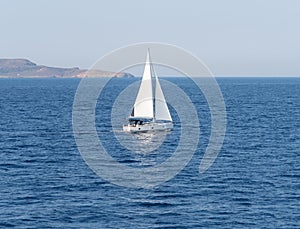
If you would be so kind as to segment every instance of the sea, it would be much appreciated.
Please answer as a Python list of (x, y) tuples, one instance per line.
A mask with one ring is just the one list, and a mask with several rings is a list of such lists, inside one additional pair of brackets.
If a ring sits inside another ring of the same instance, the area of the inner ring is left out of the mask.
[[(171, 178), (152, 188), (121, 186), (95, 172), (84, 159), (77, 145), (72, 126), (72, 114), (74, 98), (81, 79), (0, 79), (0, 227), (33, 228), (300, 228), (300, 78), (284, 77), (279, 78), (249, 77), (221, 77), (216, 79), (222, 93), (226, 109), (226, 132), (222, 147), (214, 163), (203, 173), (199, 173), (199, 166), (209, 143), (211, 132), (211, 111), (203, 93), (195, 85), (192, 80), (184, 78), (163, 78), (182, 89), (190, 97), (199, 118), (200, 133), (195, 152), (185, 167)], [(180, 120), (176, 110), (169, 107), (174, 121), (174, 130), (167, 133), (148, 136), (143, 133), (133, 135), (121, 132), (122, 120), (126, 121), (127, 117), (121, 117), (112, 123), (111, 115), (114, 102), (126, 87), (135, 83), (138, 79), (117, 78), (110, 80), (100, 95), (101, 100), (95, 108), (95, 123), (97, 134), (102, 140), (103, 146), (118, 163), (130, 168), (141, 169), (149, 168), (163, 163), (171, 157), (180, 141), (181, 129)], [(132, 107), (128, 107), (124, 112), (129, 115)], [(150, 148), (159, 141), (160, 147)], [(120, 139), (125, 139), (126, 143), (119, 143)], [(128, 176), (128, 182), (135, 177)], [(134, 101), (135, 91), (133, 95), (130, 101)]]

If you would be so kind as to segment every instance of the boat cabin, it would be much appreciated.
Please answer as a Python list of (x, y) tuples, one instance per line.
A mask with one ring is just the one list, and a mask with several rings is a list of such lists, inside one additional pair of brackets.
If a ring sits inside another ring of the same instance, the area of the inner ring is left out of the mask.
[(139, 118), (133, 117), (135, 118), (129, 118), (129, 124), (130, 126), (143, 125), (147, 123), (150, 123), (151, 121), (151, 119)]

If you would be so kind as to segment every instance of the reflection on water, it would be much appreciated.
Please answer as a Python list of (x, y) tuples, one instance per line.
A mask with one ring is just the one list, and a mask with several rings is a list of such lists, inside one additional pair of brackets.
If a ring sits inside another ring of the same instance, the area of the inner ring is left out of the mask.
[(115, 134), (120, 141), (121, 144), (129, 150), (137, 154), (147, 155), (148, 154), (152, 153), (163, 143), (165, 139), (167, 134), (172, 132), (167, 131), (145, 132), (131, 133), (120, 131), (115, 131)]
[[(171, 156), (170, 149), (166, 153), (165, 146), (164, 142), (170, 142), (170, 139), (174, 133), (173, 131), (154, 131), (152, 132), (140, 132), (136, 133), (120, 132), (119, 139), (122, 139), (122, 145), (130, 146), (128, 148), (130, 151), (130, 156), (132, 160), (128, 165), (135, 167), (144, 167), (153, 166), (157, 164), (161, 163)], [(126, 142), (125, 145), (124, 141)]]

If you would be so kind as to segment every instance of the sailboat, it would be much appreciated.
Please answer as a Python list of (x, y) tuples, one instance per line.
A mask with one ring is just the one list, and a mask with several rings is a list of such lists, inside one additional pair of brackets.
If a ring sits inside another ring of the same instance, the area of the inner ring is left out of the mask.
[(151, 62), (150, 53), (148, 48), (146, 61), (142, 78), (139, 90), (132, 110), (131, 114), (128, 119), (129, 124), (123, 125), (123, 131), (130, 132), (142, 132), (164, 130), (173, 130), (173, 125), (172, 118), (169, 111), (163, 92), (161, 88), (159, 80), (154, 68), (153, 64)]

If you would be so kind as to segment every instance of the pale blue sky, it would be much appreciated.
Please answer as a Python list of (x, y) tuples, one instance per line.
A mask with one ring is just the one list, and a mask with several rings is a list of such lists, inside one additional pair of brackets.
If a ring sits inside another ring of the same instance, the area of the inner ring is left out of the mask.
[(87, 68), (103, 55), (112, 50), (135, 42), (163, 42), (177, 45), (188, 50), (196, 55), (206, 63), (216, 75), (225, 75), (300, 76), (300, 0), (216, 0), (196, 1), (156, 0), (148, 1), (134, 0), (120, 1), (114, 0), (106, 1), (88, 0), (84, 1), (58, 0), (29, 0), (25, 1), (9, 0), (0, 0), (0, 58), (14, 58), (18, 57), (27, 58), (37, 63), (52, 66), (62, 66)]

